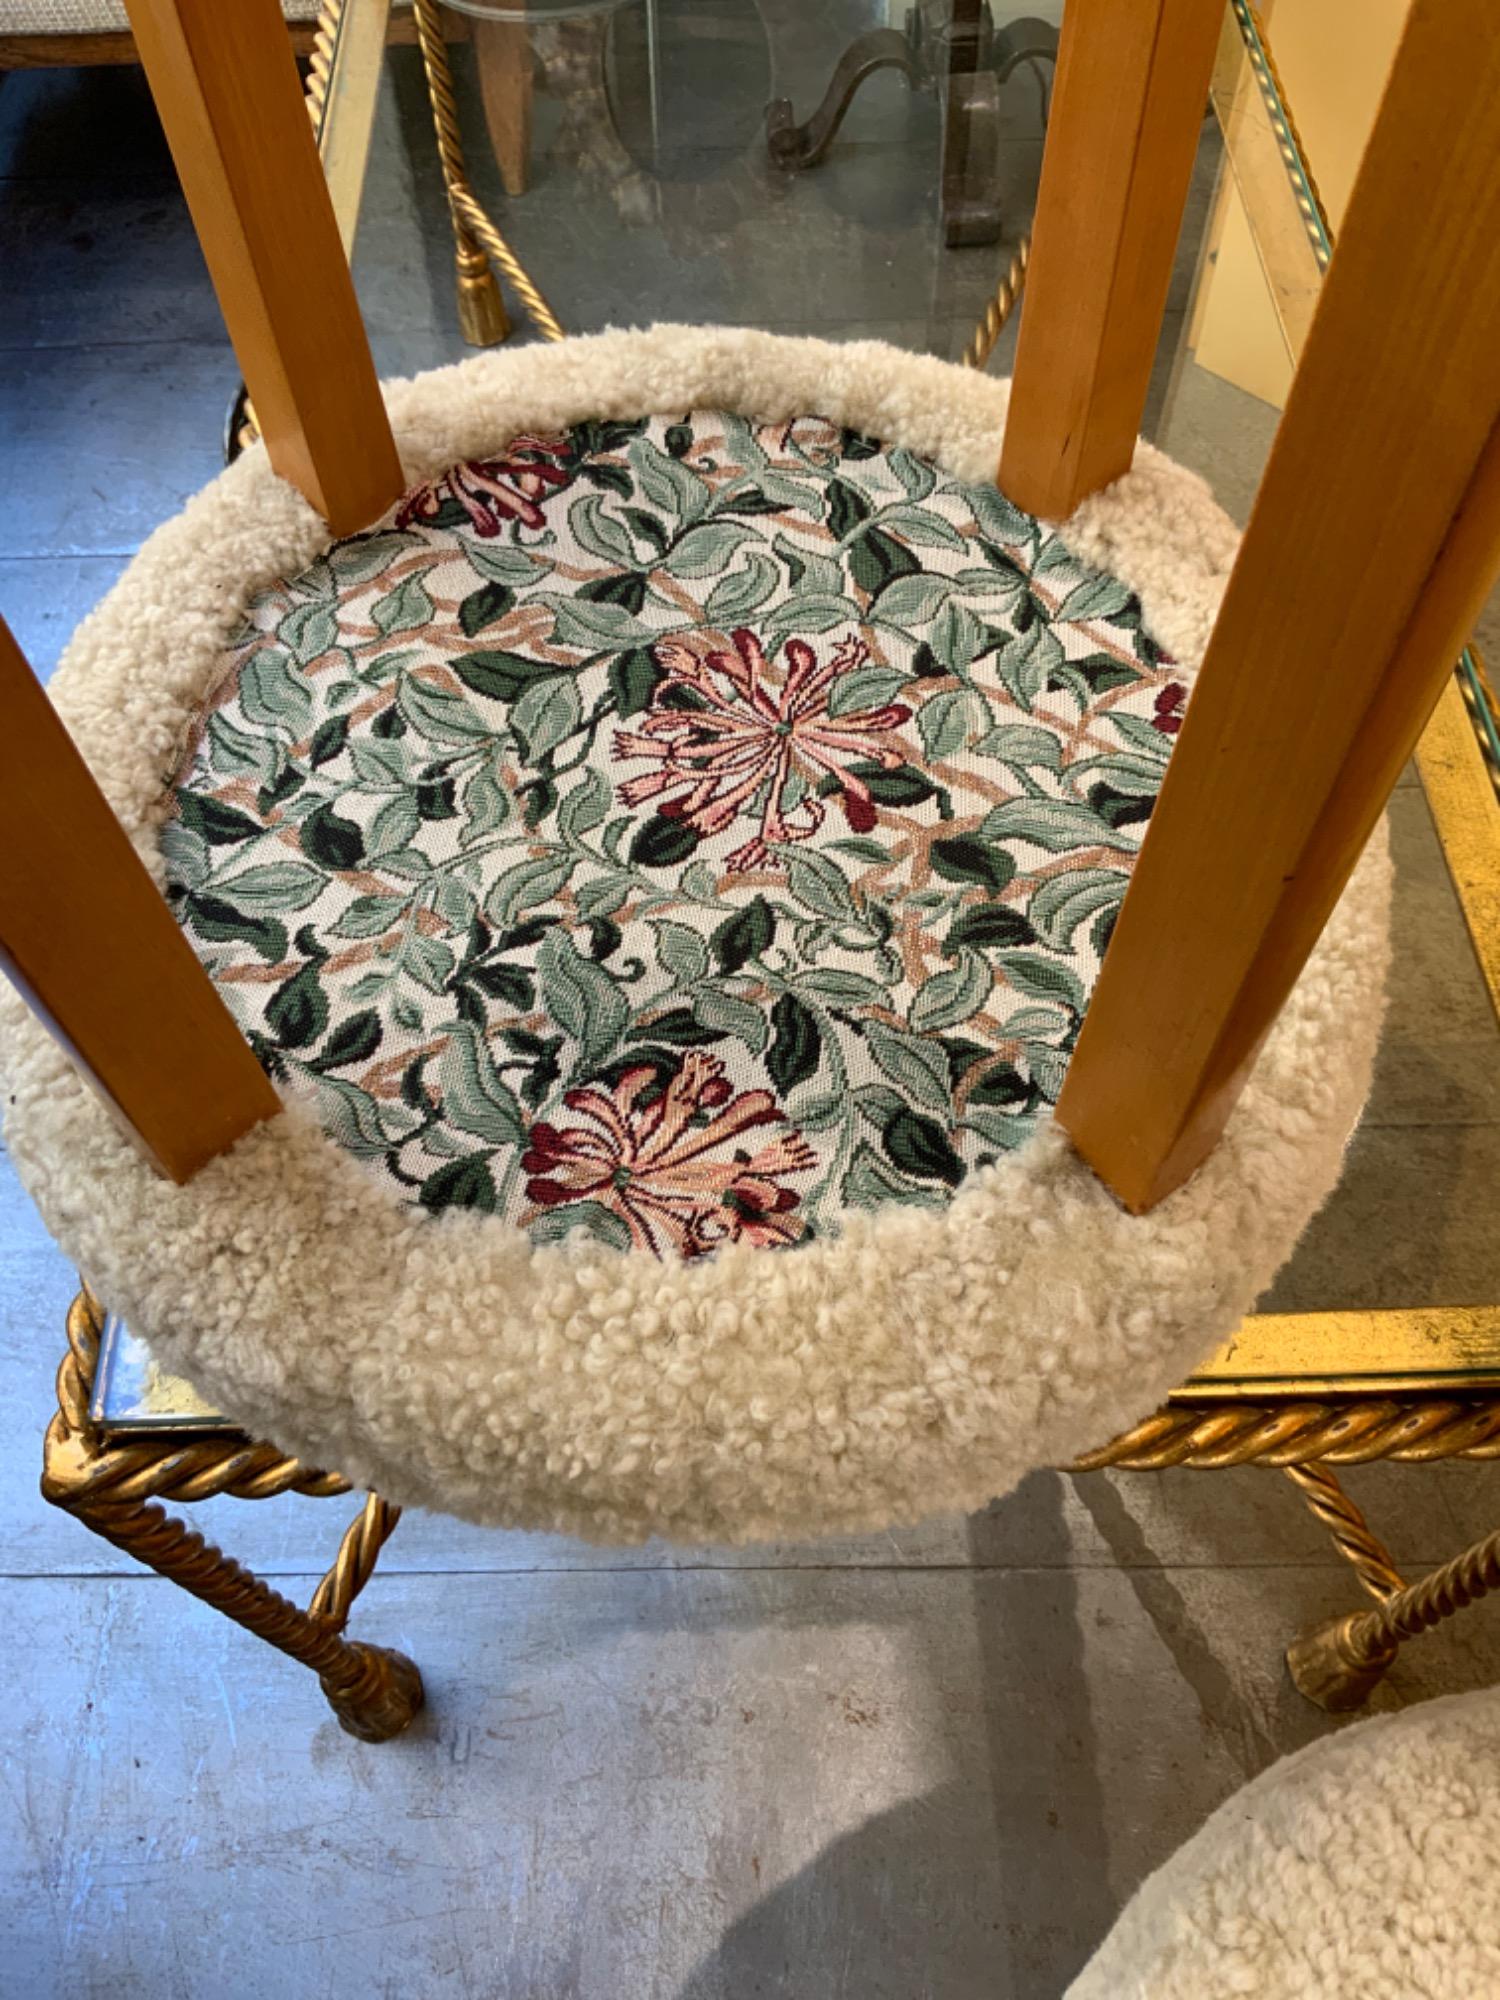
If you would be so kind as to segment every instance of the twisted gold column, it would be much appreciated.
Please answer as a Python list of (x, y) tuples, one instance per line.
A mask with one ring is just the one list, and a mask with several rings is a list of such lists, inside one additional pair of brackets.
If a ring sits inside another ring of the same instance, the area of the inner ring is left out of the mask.
[(87, 1290), (75, 1301), (68, 1317), (69, 1350), (58, 1371), (58, 1411), (47, 1431), (41, 1487), (45, 1498), (76, 1516), (96, 1533), (314, 1671), (343, 1728), (367, 1741), (382, 1741), (406, 1728), (422, 1704), (423, 1690), (417, 1667), (400, 1652), (342, 1638), (352, 1603), (372, 1571), (381, 1546), (399, 1520), (399, 1509), (371, 1494), (347, 1534), (334, 1564), (305, 1612), (156, 1504), (164, 1496), (190, 1502), (225, 1493), (252, 1500), (291, 1490), (319, 1497), (348, 1492), (348, 1482), (287, 1457), (270, 1445), (208, 1440), (164, 1450), (146, 1443), (113, 1447), (102, 1443), (88, 1416), (103, 1315)]
[(455, 236), (460, 316), (465, 339), (481, 346), (504, 338), (510, 330), (490, 261), (504, 273), (540, 333), (549, 340), (563, 340), (565, 333), (547, 301), (473, 193), (464, 156), (449, 61), (436, 0), (413, 0), (413, 13), (426, 76), (437, 142)]
[(1400, 1643), (1500, 1585), (1500, 1531), (1414, 1586), (1406, 1586), (1394, 1559), (1337, 1478), (1332, 1466), (1387, 1460), (1419, 1464), (1449, 1458), (1500, 1459), (1500, 1396), (1481, 1392), (1466, 1399), (1411, 1396), (1284, 1403), (1194, 1402), (1186, 1394), (1074, 1463), (1070, 1470), (1156, 1470), (1180, 1465), (1202, 1470), (1257, 1464), (1284, 1469), (1379, 1607), (1326, 1620), (1295, 1640), (1285, 1656), (1298, 1691), (1328, 1710), (1347, 1710), (1362, 1705), (1396, 1656)]
[(1332, 1469), (1315, 1462), (1284, 1467), (1287, 1478), (1298, 1486), (1309, 1509), (1330, 1534), (1338, 1548), (1355, 1570), (1364, 1588), (1380, 1602), (1403, 1589), (1405, 1583), (1386, 1545), (1375, 1535), (1358, 1505), (1350, 1498)]
[(1325, 1709), (1337, 1712), (1360, 1706), (1394, 1660), (1402, 1641), (1418, 1636), (1500, 1586), (1500, 1533), (1499, 1529), (1423, 1579), (1392, 1594), (1374, 1611), (1344, 1615), (1325, 1621), (1294, 1640), (1286, 1655), (1290, 1674), (1299, 1691)]
[(1282, 1467), (1321, 1461), (1346, 1465), (1386, 1459), (1419, 1463), (1452, 1457), (1500, 1459), (1500, 1396), (1466, 1399), (1391, 1398), (1265, 1404), (1172, 1402), (1100, 1448), (1081, 1456), (1070, 1469), (1082, 1471), (1117, 1466), (1135, 1471), (1182, 1465), (1205, 1469), (1254, 1463)]
[(972, 335), (962, 357), (962, 364), (975, 369), (984, 368), (1020, 297), (1030, 256), (1031, 238), (1024, 236)]

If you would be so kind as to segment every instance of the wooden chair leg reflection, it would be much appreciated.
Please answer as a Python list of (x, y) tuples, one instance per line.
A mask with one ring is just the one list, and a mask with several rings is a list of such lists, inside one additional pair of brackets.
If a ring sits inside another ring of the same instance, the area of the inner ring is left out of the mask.
[(68, 1320), (69, 1349), (58, 1374), (58, 1409), (46, 1436), (42, 1494), (105, 1539), (317, 1673), (324, 1693), (344, 1729), (368, 1742), (384, 1741), (406, 1729), (423, 1703), (423, 1686), (417, 1667), (400, 1652), (343, 1636), (353, 1603), (372, 1572), (380, 1549), (395, 1527), (401, 1511), (372, 1493), (345, 1535), (336, 1560), (304, 1611), (163, 1509), (159, 1500), (197, 1501), (223, 1494), (254, 1500), (290, 1490), (322, 1498), (351, 1490), (342, 1478), (305, 1467), (268, 1445), (208, 1440), (171, 1446), (105, 1443), (88, 1413), (104, 1315), (86, 1291), (75, 1301)]

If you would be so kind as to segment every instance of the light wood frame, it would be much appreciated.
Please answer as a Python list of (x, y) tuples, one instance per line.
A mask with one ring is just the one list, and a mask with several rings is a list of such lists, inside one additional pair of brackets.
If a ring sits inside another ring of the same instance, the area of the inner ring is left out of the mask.
[[(1492, 171), (1500, 48), (1487, 0), (1416, 0), (1279, 438), (1059, 1106), (1061, 1124), (1130, 1207), (1149, 1208), (1205, 1157), (1430, 708), (1500, 552), (1500, 181)], [(397, 496), (401, 475), (275, 0), (129, 0), (133, 27), (273, 458), (341, 533), (366, 524)], [(1002, 480), (1030, 505), (1077, 498), (1128, 466), (1216, 42), (1218, 0), (1071, 0), (1065, 33)], [(1402, 307), (1388, 310), (1387, 247), (1410, 204), (1414, 161), (1428, 190), (1425, 227), (1411, 244)], [(117, 1103), (112, 1053), (82, 1049)], [(65, 789), (93, 798), (80, 763)]]
[[(1500, 36), (1486, 0), (1415, 0), (1230, 584), (1058, 1104), (1058, 1120), (1093, 1167), (1132, 1209), (1147, 1210), (1186, 1179), (1216, 1144), (1262, 1044), (1335, 903), (1436, 700), (1500, 566), (1500, 178), (1494, 171), (1500, 97)], [(1400, 298), (1390, 298), (1390, 244), (1401, 234), (1407, 246)], [(1423, 228), (1409, 228), (1414, 187), (1424, 189)], [(1196, 118), (1197, 97), (1177, 114)]]

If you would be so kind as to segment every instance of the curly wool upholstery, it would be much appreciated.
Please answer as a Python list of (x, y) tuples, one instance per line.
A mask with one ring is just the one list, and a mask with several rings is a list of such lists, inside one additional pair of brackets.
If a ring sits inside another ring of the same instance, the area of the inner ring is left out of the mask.
[(1410, 2000), (1477, 2000), (1500, 1992), (1500, 1696), (1485, 1690), (1360, 1723), (1283, 1760), (1221, 1806), (1195, 1837), (1144, 1884), (1068, 1995), (1069, 2000)]
[[(179, 1190), (145, 1168), (39, 1026), (7, 1004), (8, 1145), (57, 1240), (162, 1359), (249, 1428), (397, 1499), (485, 1521), (633, 1541), (654, 1533), (728, 1540), (846, 1530), (983, 1504), (1039, 1464), (1062, 1461), (1149, 1408), (1240, 1319), (1336, 1181), (1343, 1148), (1369, 1086), (1388, 945), (1389, 866), (1382, 835), (1371, 845), (1266, 1049), (1223, 1143), (1191, 1183), (1145, 1219), (1128, 1217), (1053, 1128), (967, 1182), (945, 1211), (891, 1209), (853, 1219), (840, 1237), (774, 1255), (741, 1244), (683, 1266), (576, 1240), (538, 1248), (496, 1217), (409, 1212), (294, 1105)], [(873, 342), (841, 346), (739, 331), (666, 327), (475, 359), (387, 390), (408, 478), (496, 452), (517, 432), (706, 405), (768, 421), (812, 410), (929, 456), (962, 480), (992, 477), (1005, 413), (1005, 385)], [(157, 532), (76, 637), (52, 685), (58, 706), (158, 880), (165, 786), (241, 608), (256, 590), (305, 566), (327, 541), (324, 525), (254, 450)], [(1078, 554), (1139, 592), (1149, 627), (1189, 673), (1202, 654), (1236, 540), (1202, 483), (1145, 447), (1132, 474), (1082, 507), (1063, 533)]]

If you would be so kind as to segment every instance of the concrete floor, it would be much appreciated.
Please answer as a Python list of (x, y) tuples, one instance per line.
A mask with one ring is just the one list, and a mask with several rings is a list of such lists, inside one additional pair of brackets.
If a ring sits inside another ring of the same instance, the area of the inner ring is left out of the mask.
[[(1042, 1999), (1061, 1993), (1137, 1882), (1250, 1774), (1333, 1726), (1285, 1684), (1279, 1650), (1294, 1628), (1355, 1601), (1349, 1576), (1277, 1474), (1037, 1477), (980, 1516), (860, 1540), (755, 1549), (608, 1551), (409, 1516), (360, 1607), (356, 1628), (420, 1660), (431, 1706), (407, 1739), (371, 1749), (337, 1730), (309, 1677), (42, 1505), (34, 1483), (72, 1276), (0, 1164), (0, 1601), (8, 1690), (0, 1730), (0, 1995), (301, 2000), (357, 1994), (493, 2000)], [(0, 86), (0, 604), (42, 671), (149, 530), (214, 472), (234, 367), (138, 76), (107, 72), (10, 75)], [(994, 272), (994, 254), (937, 248), (933, 108), (888, 75), (870, 87), (829, 165), (783, 189), (759, 165), (748, 117), (770, 88), (753, 48), (721, 67), (722, 103), (670, 76), (658, 179), (590, 179), (541, 105), (535, 191), (510, 211), (518, 241), (569, 324), (708, 315), (957, 351)], [(1345, 1179), (1272, 1294), (1284, 1309), (1500, 1299), (1493, 1193), (1500, 1155), (1495, 1029), (1420, 791), (1408, 783), (1392, 804), (1400, 877), (1398, 966), (1378, 1086)], [(388, 373), (458, 356), (441, 207), (413, 57), (393, 55), (356, 268), (378, 355)], [(1151, 411), (1159, 433), (1242, 513), (1272, 424), (1267, 410), (1191, 367), (1171, 377), (1213, 162), (1206, 147)], [(1500, 1515), (1500, 1467), (1374, 1468), (1350, 1480), (1413, 1568), (1441, 1559)], [(230, 1549), (303, 1595), (329, 1558), (349, 1505), (287, 1501), (197, 1510)], [(1408, 1652), (1376, 1700), (1384, 1708), (1497, 1678), (1500, 1619), (1483, 1609)], [(775, 29), (775, 86), (799, 97), (863, 16), (858, 4), (809, 10)], [(1035, 170), (1035, 99), (1018, 96), (1006, 159), (1021, 214)], [(717, 18), (742, 35), (748, 10), (728, 2)]]

